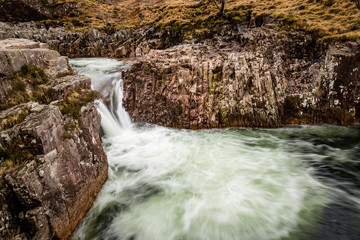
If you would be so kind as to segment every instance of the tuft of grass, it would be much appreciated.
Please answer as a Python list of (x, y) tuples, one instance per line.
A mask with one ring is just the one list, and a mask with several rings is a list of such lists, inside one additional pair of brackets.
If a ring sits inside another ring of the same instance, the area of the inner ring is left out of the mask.
[(80, 113), (81, 107), (86, 105), (87, 103), (92, 102), (96, 99), (100, 98), (100, 94), (98, 92), (87, 89), (79, 89), (81, 90), (76, 90), (68, 94), (64, 100), (60, 101), (57, 105), (62, 113), (62, 114), (70, 116), (76, 119), (80, 118)]
[(35, 159), (35, 157), (32, 153), (32, 148), (31, 144), (23, 144), (25, 143), (18, 141), (20, 140), (11, 140), (4, 146), (0, 146), (0, 157), (1, 155), (0, 162), (0, 172), (4, 172), (6, 170), (12, 169), (16, 168), (24, 163)]
[(337, 34), (323, 37), (322, 40), (323, 41), (327, 43), (334, 42), (339, 42), (354, 41), (358, 39), (360, 39), (360, 29), (357, 30), (352, 32), (340, 34)]
[(49, 80), (47, 75), (45, 74), (43, 70), (35, 66), (27, 65), (23, 65), (18, 75), (18, 77), (25, 79), (33, 86), (38, 86), (36, 85), (44, 84), (48, 83)]
[(10, 128), (24, 121), (26, 117), (30, 114), (30, 108), (27, 107), (16, 113), (13, 113), (6, 117), (7, 118), (0, 119), (0, 131)]
[(31, 101), (35, 101), (45, 104), (51, 102), (50, 95), (51, 88), (49, 86), (45, 86), (49, 81), (48, 77), (43, 70), (34, 66), (22, 65), (20, 72), (15, 73), (8, 77), (11, 81), (11, 93), (9, 97), (5, 103), (0, 104), (0, 110), (7, 109), (16, 105), (27, 102)]
[(64, 72), (58, 74), (54, 77), (55, 79), (60, 78), (71, 75), (72, 75), (75, 73), (71, 70)]

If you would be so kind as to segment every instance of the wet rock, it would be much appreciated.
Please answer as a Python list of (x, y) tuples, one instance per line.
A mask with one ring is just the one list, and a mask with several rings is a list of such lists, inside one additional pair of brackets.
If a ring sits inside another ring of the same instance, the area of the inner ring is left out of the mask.
[(126, 58), (145, 55), (151, 49), (164, 47), (163, 41), (167, 42), (167, 46), (174, 44), (171, 40), (171, 35), (164, 35), (163, 38), (159, 38), (162, 34), (163, 29), (157, 29), (150, 26), (145, 26), (136, 30), (132, 29), (124, 29), (109, 35), (102, 32), (96, 29), (91, 29), (84, 33), (77, 33), (65, 31), (65, 27), (52, 27), (38, 26), (33, 22), (18, 23), (16, 24), (0, 22), (0, 39), (13, 38), (23, 38), (35, 40), (40, 42), (47, 43), (51, 49), (58, 51), (61, 55), (65, 55), (69, 57), (107, 57)]
[[(69, 237), (76, 226), (91, 206), (107, 177), (107, 159), (99, 135), (101, 118), (92, 102), (86, 103), (76, 117), (70, 114), (62, 113), (58, 105), (70, 94), (81, 89), (90, 89), (91, 80), (84, 76), (75, 75), (69, 65), (67, 57), (62, 57), (55, 51), (44, 48), (44, 45), (26, 40), (9, 40), (0, 42), (4, 49), (0, 50), (4, 52), (11, 50), (18, 51), (17, 55), (8, 55), (13, 58), (10, 62), (16, 62), (21, 68), (22, 64), (32, 64), (43, 69), (49, 81), (38, 85), (26, 86), (27, 96), (34, 96), (39, 92), (47, 94), (45, 99), (50, 99), (51, 105), (23, 99), (24, 103), (0, 111), (0, 118), (2, 126), (0, 130), (0, 165), (1, 169), (0, 180), (0, 238), (18, 239), (65, 239)], [(3, 72), (2, 83), (8, 83), (7, 87), (0, 87), (0, 93), (4, 92), (5, 96), (11, 96), (13, 87), (11, 73), (16, 73), (17, 68), (8, 63)], [(46, 53), (42, 55), (30, 55), (39, 57), (35, 60), (25, 55), (30, 51)]]
[[(0, 74), (7, 75), (16, 72), (20, 70), (22, 66), (26, 64), (44, 68), (48, 60), (60, 57), (60, 54), (56, 51), (45, 48), (46, 45), (29, 40), (23, 39), (9, 39), (5, 40), (0, 40)], [(19, 51), (20, 48), (23, 51)]]
[(198, 43), (182, 44), (163, 50), (152, 50), (135, 63), (128, 72), (124, 74), (124, 106), (135, 122), (149, 122), (171, 127), (196, 129), (201, 128), (226, 127), (277, 127), (286, 124), (346, 124), (359, 122), (359, 99), (360, 43), (356, 42), (326, 46), (298, 33), (284, 35), (272, 29), (260, 28), (242, 28), (242, 32), (232, 32), (232, 36), (217, 37), (212, 40)]

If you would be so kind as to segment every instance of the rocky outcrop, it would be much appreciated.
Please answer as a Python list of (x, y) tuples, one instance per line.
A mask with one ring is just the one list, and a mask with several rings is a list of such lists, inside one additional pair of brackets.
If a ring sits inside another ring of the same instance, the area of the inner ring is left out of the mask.
[[(74, 75), (66, 57), (60, 57), (56, 51), (46, 49), (43, 45), (27, 40), (11, 40), (0, 41), (0, 56), (7, 56), (6, 61), (1, 58), (1, 64), (8, 64), (7, 70), (2, 72), (0, 91), (6, 95), (0, 102), (3, 109), (0, 113), (0, 224), (0, 238), (47, 239), (67, 239), (91, 206), (107, 177), (107, 159), (99, 136), (100, 124), (100, 116), (92, 102), (94, 94), (90, 89), (91, 80), (83, 76)], [(15, 106), (8, 105), (12, 102), (12, 96), (16, 96), (17, 101)], [(28, 97), (21, 101), (19, 90)], [(32, 56), (43, 56), (36, 59)], [(16, 48), (17, 54), (12, 54)], [(19, 72), (17, 65), (21, 66)], [(29, 50), (33, 51), (27, 55)], [(9, 63), (16, 63), (16, 66)]]
[(160, 29), (149, 26), (145, 26), (136, 30), (130, 29), (124, 29), (110, 35), (103, 33), (96, 29), (89, 29), (86, 33), (72, 32), (67, 32), (64, 27), (46, 27), (43, 25), (38, 26), (33, 22), (13, 24), (0, 22), (0, 39), (15, 38), (21, 38), (30, 39), (48, 44), (51, 49), (58, 51), (61, 55), (65, 55), (69, 57), (103, 57), (124, 58), (139, 57), (147, 54), (150, 50), (172, 46), (175, 42), (169, 40), (174, 36), (166, 29)]
[[(0, 42), (0, 59), (1, 63), (0, 68), (0, 74), (7, 75), (21, 70), (21, 67), (26, 64), (41, 67), (39, 68), (44, 68), (49, 60), (60, 57), (59, 53), (55, 51), (47, 49), (47, 45), (43, 43), (33, 42), (29, 40), (23, 39), (8, 39)], [(21, 49), (21, 51), (18, 50)]]
[(241, 25), (236, 29), (223, 28), (228, 34), (198, 43), (184, 44), (163, 50), (153, 50), (134, 64), (124, 76), (124, 106), (135, 122), (149, 122), (171, 127), (194, 129), (220, 127), (276, 127), (288, 124), (348, 124), (360, 121), (360, 110), (360, 42), (351, 42), (326, 46), (300, 33), (286, 33), (267, 28), (249, 28)]
[(58, 18), (63, 17), (70, 13), (74, 8), (77, 4), (73, 2), (72, 3), (52, 4), (53, 1), (41, 0), (2, 0), (0, 3), (0, 21), (6, 22), (17, 21), (32, 21)]

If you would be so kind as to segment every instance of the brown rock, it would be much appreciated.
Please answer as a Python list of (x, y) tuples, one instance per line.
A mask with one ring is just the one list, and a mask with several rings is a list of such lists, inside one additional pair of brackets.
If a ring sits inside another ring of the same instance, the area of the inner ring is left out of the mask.
[[(60, 57), (58, 52), (44, 48), (42, 44), (24, 40), (12, 40), (0, 41), (2, 48), (3, 56), (10, 56), (17, 65), (8, 64), (2, 68), (4, 73), (10, 73), (16, 71), (18, 65), (29, 64), (42, 67), (49, 81), (40, 85), (26, 86), (27, 96), (32, 96), (38, 92), (43, 92), (47, 98), (55, 101), (48, 105), (40, 104), (36, 102), (28, 102), (24, 99), (25, 103), (0, 111), (0, 119), (2, 124), (12, 117), (13, 125), (5, 124), (6, 128), (0, 130), (0, 166), (3, 173), (0, 174), (0, 238), (41, 239), (67, 239), (91, 206), (107, 177), (107, 161), (99, 135), (101, 118), (92, 102), (81, 108), (80, 116), (64, 115), (56, 104), (70, 93), (80, 89), (90, 89), (91, 82), (88, 77), (75, 75), (68, 63), (67, 57)], [(0, 86), (0, 95), (9, 96), (12, 90), (13, 77), (3, 76)], [(7, 168), (5, 159), (14, 165)], [(38, 59), (33, 59), (29, 57), (37, 55)], [(16, 51), (16, 55), (11, 55), (12, 51)], [(16, 120), (16, 115), (22, 116)]]
[(359, 99), (360, 43), (356, 42), (327, 46), (317, 43), (298, 33), (289, 34), (285, 36), (274, 30), (263, 28), (249, 28), (237, 33), (231, 38), (220, 37), (209, 42), (194, 44), (183, 44), (163, 50), (152, 50), (133, 65), (129, 71), (124, 74), (124, 105), (135, 122), (149, 122), (171, 127), (188, 128), (237, 127), (275, 127), (287, 124), (346, 124), (359, 122)]

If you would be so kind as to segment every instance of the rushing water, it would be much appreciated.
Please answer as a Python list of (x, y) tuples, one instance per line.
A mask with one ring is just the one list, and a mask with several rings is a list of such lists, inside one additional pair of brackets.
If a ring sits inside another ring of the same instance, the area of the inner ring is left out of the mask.
[(94, 88), (102, 91), (103, 96), (109, 96), (107, 105), (98, 101), (98, 109), (102, 115), (103, 143), (109, 162), (109, 178), (91, 209), (74, 234), (73, 239), (134, 239), (138, 240), (213, 239), (225, 240), (236, 239), (246, 240), (289, 239), (360, 239), (360, 127), (316, 126), (291, 127), (276, 129), (232, 129), (191, 131), (171, 129), (149, 124), (137, 125), (131, 123), (128, 115), (122, 107), (122, 84), (120, 71), (128, 67), (127, 63), (109, 59), (94, 59), (74, 59), (70, 61), (78, 71), (91, 77)]

